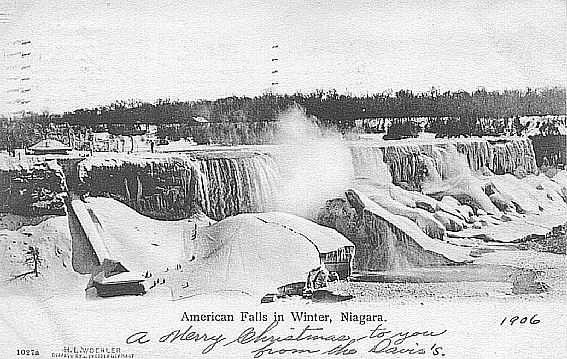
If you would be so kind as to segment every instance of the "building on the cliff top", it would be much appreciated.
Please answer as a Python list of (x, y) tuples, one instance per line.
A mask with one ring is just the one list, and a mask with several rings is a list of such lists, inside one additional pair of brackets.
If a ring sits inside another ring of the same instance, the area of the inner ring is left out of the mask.
[(71, 151), (71, 147), (67, 146), (60, 142), (56, 140), (50, 139), (45, 139), (36, 144), (32, 146), (28, 149), (28, 153), (35, 155), (58, 154), (68, 154), (69, 151)]

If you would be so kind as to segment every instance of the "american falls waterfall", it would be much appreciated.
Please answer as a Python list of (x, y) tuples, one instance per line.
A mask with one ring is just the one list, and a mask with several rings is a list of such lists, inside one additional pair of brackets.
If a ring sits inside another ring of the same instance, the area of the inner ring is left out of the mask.
[(92, 196), (109, 195), (123, 202), (141, 213), (157, 219), (176, 219), (185, 218), (200, 210), (209, 217), (218, 220), (240, 213), (267, 211), (272, 200), (274, 188), (278, 174), (272, 158), (266, 154), (249, 152), (220, 153), (210, 154), (157, 157), (151, 158), (123, 158), (118, 156), (101, 159), (89, 159), (81, 163), (79, 169), (85, 186)]
[[(219, 220), (238, 213), (259, 212), (271, 210), (279, 176), (277, 164), (268, 152), (228, 150), (162, 155), (153, 157), (123, 156), (117, 155), (104, 158), (90, 158), (80, 163), (79, 168), (85, 187), (92, 195), (111, 195), (142, 213), (154, 218), (167, 219), (185, 218), (198, 207), (209, 217)], [(452, 166), (450, 153), (453, 148), (465, 157), (472, 171), (489, 171), (495, 174), (513, 173), (520, 166), (527, 173), (537, 172), (533, 150), (528, 139), (519, 138), (512, 141), (492, 144), (485, 139), (445, 141), (438, 144), (424, 143), (375, 143), (368, 141), (358, 141), (350, 144), (355, 178), (367, 178), (383, 184), (390, 183), (418, 190), (426, 174), (444, 179), (450, 174)]]
[(274, 194), (274, 187), (277, 181), (278, 173), (277, 169), (272, 158), (265, 154), (253, 154), (255, 155), (230, 158), (211, 158), (198, 160), (198, 175), (200, 179), (197, 183), (200, 208), (213, 219), (220, 219), (240, 213), (255, 212), (264, 212), (270, 209)]

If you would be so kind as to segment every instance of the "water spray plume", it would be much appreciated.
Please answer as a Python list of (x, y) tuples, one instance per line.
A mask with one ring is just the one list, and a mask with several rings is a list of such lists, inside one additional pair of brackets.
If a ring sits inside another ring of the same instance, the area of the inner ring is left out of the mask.
[(313, 119), (306, 116), (305, 112), (301, 107), (296, 105), (281, 115), (278, 119), (280, 123), (279, 130), (276, 136), (276, 148), (275, 158), (278, 165), (281, 177), (281, 183), (276, 194), (276, 209), (309, 218), (313, 217), (318, 209), (324, 204), (326, 200), (341, 196), (350, 183), (353, 177), (353, 167), (350, 151), (339, 133), (324, 130), (315, 123)]

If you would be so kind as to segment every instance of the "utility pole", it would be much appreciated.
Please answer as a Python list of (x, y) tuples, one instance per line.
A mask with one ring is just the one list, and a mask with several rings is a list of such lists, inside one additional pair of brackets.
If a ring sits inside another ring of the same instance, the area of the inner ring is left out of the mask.
[(11, 18), (11, 14), (7, 12), (0, 12), (0, 24), (8, 24), (10, 22)]
[(8, 43), (6, 47), (5, 59), (7, 78), (6, 76), (7, 85), (7, 103), (10, 110), (10, 117), (15, 118), (24, 117), (29, 110), (31, 86), (31, 63), (32, 53), (30, 40), (16, 40)]
[[(5, 85), (7, 89), (5, 93), (0, 94), (0, 98), (3, 102), (1, 107), (5, 107), (6, 112), (1, 115), (8, 115), (9, 119), (11, 116), (11, 105), (9, 99), (9, 88), (8, 84), (9, 82), (7, 74), (5, 79), (0, 79), (2, 82), (6, 81)], [(6, 10), (0, 11), (0, 31), (5, 32), (4, 28), (10, 23), (12, 15)], [(2, 53), (3, 59), (3, 63), (6, 67), (3, 71), (4, 73), (8, 73), (7, 59), (8, 51), (7, 46), (3, 46)]]
[(271, 50), (271, 83), (269, 87), (269, 92), (275, 94), (278, 92), (279, 87), (280, 83), (279, 78), (279, 46), (278, 44), (272, 45)]

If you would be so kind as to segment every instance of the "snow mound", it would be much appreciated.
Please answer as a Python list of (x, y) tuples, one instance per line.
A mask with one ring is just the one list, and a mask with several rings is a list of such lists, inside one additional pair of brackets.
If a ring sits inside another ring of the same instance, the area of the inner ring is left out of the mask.
[(336, 250), (345, 246), (354, 246), (351, 242), (334, 230), (323, 227), (304, 219), (290, 214), (272, 212), (257, 214), (241, 214), (221, 221), (211, 226), (200, 229), (194, 241), (194, 259), (184, 263), (184, 267), (168, 279), (169, 285), (172, 290), (174, 299), (222, 291), (245, 293), (254, 297), (276, 292), (277, 288), (287, 284), (305, 281), (310, 270), (320, 265), (319, 254)]
[(194, 226), (188, 220), (172, 221), (160, 221), (148, 218), (138, 213), (129, 207), (113, 199), (100, 197), (88, 198), (87, 206), (98, 230), (103, 243), (111, 259), (118, 261), (129, 271), (136, 271), (159, 270), (163, 268), (172, 267), (181, 262), (183, 258), (183, 247), (184, 237), (189, 235), (190, 231)]

